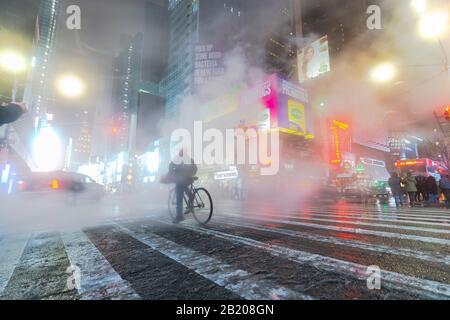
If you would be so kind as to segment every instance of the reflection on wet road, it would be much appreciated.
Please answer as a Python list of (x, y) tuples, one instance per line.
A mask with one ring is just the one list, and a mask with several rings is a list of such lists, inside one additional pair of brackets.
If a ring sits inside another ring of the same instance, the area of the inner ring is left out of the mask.
[[(450, 299), (450, 212), (442, 209), (422, 208), (409, 209), (345, 204), (301, 206), (229, 201), (219, 203), (212, 222), (205, 228), (188, 219), (178, 226), (171, 225), (165, 207), (147, 206), (145, 210), (114, 205), (102, 209), (103, 220), (96, 221), (95, 225), (68, 231), (24, 232), (3, 234), (0, 239), (0, 296), (4, 299), (28, 298), (33, 299)], [(375, 266), (381, 270), (380, 289), (368, 289), (369, 266)]]

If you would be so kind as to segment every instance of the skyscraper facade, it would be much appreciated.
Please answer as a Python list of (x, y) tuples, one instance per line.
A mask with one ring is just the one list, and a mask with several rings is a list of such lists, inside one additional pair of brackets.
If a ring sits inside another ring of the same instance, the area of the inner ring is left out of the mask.
[(38, 15), (36, 19), (36, 23), (32, 64), (32, 69), (29, 75), (24, 98), (36, 119), (44, 119), (48, 103), (50, 86), (52, 85), (51, 79), (52, 65), (52, 56), (55, 43), (55, 38), (57, 30), (57, 19), (60, 8), (60, 0), (41, 0), (39, 4)]
[(130, 130), (132, 110), (136, 108), (136, 104), (137, 98), (133, 96), (136, 89), (137, 81), (140, 77), (141, 73), (142, 45), (143, 41), (141, 33), (133, 37), (129, 37), (126, 46), (118, 53), (113, 61), (113, 74), (112, 97), (111, 131), (112, 137), (109, 152), (115, 153), (129, 149)]
[(165, 113), (167, 118), (174, 119), (177, 111), (177, 106), (181, 101), (184, 95), (189, 95), (191, 90), (191, 83), (190, 83), (192, 68), (192, 43), (198, 42), (199, 12), (200, 0), (169, 0), (169, 4), (168, 8), (169, 14), (169, 46), (167, 74), (162, 83), (165, 93), (166, 99), (166, 104)]
[(242, 49), (246, 57), (246, 63), (253, 65), (269, 73), (276, 72), (287, 78), (292, 77), (295, 60), (296, 45), (295, 36), (295, 20), (294, 9), (292, 0), (281, 0), (277, 1), (265, 0), (248, 0), (244, 1), (232, 0), (169, 0), (169, 54), (167, 75), (162, 84), (166, 94), (166, 118), (173, 119), (178, 113), (178, 108), (183, 98), (192, 94), (194, 87), (192, 77), (194, 71), (193, 60), (193, 46), (197, 44), (208, 44), (213, 45), (220, 51), (225, 54), (236, 48)]
[(301, 10), (301, 16), (297, 18), (303, 22), (301, 27), (304, 38), (302, 48), (315, 38), (326, 35), (328, 36), (330, 52), (332, 63), (338, 56), (352, 45), (360, 41), (360, 44), (374, 42), (375, 39), (383, 34), (383, 28), (379, 29), (369, 29), (367, 23), (369, 16), (367, 12), (368, 8), (372, 5), (378, 6), (381, 10), (381, 17), (382, 26), (387, 24), (390, 18), (390, 11), (385, 9), (389, 8), (390, 1), (382, 0), (322, 0), (318, 1), (312, 0), (292, 0), (300, 2)]

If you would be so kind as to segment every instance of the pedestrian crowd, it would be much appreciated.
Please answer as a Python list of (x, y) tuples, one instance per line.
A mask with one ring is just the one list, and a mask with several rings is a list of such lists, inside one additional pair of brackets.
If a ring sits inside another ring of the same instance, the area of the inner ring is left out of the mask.
[(421, 174), (414, 176), (412, 172), (408, 172), (405, 176), (400, 176), (397, 172), (393, 172), (388, 182), (392, 192), (397, 207), (402, 207), (407, 203), (411, 207), (420, 206), (441, 207), (441, 199), (446, 208), (450, 209), (450, 176), (447, 174), (442, 174), (439, 181), (431, 174), (421, 175)]

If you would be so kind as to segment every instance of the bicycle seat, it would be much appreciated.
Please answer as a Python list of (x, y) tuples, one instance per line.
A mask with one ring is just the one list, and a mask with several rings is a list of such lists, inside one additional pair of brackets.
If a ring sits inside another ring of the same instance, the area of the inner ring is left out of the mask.
[(200, 179), (198, 177), (194, 177), (192, 178), (194, 181), (198, 181)]

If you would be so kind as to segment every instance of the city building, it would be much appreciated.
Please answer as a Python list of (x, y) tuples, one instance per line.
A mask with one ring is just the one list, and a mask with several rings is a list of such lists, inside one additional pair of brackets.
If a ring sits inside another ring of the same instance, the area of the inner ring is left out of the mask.
[[(182, 116), (184, 110), (180, 110), (183, 99), (198, 94), (203, 85), (225, 74), (225, 60), (228, 54), (237, 49), (242, 53), (243, 63), (267, 75), (266, 83), (248, 83), (244, 80), (234, 88), (228, 88), (216, 93), (212, 100), (198, 105), (198, 114), (205, 114), (204, 122), (211, 126), (228, 123), (228, 128), (249, 127), (258, 127), (258, 117), (270, 119), (266, 108), (258, 108), (259, 99), (254, 100), (254, 110), (245, 115), (240, 114), (239, 96), (245, 96), (246, 91), (267, 84), (267, 78), (274, 93), (280, 89), (280, 97), (289, 92), (303, 91), (287, 80), (293, 80), (296, 76), (297, 57), (296, 14), (295, 1), (289, 0), (276, 1), (264, 0), (239, 1), (235, 0), (198, 0), (190, 1), (178, 0), (169, 2), (169, 50), (167, 74), (159, 86), (166, 96), (165, 119), (174, 120)], [(304, 92), (298, 116), (303, 118), (307, 113), (308, 133), (304, 124), (299, 134), (294, 130), (289, 131), (290, 126), (286, 122), (282, 137), (284, 154), (289, 155), (284, 158), (283, 167), (290, 170), (296, 167), (293, 163), (305, 153), (314, 135), (312, 113), (310, 112), (308, 94)], [(167, 162), (169, 150), (168, 144), (163, 138), (159, 153), (163, 163)], [(225, 171), (229, 168), (202, 168), (203, 172), (208, 171), (212, 176), (219, 171)], [(287, 99), (285, 105), (280, 102), (280, 114), (286, 115), (288, 110)], [(280, 129), (275, 117), (269, 127)], [(281, 91), (288, 85), (292, 90)], [(227, 106), (223, 105), (220, 100), (229, 102)]]
[(88, 111), (77, 113), (76, 117), (80, 124), (79, 128), (79, 132), (77, 137), (74, 143), (73, 149), (71, 153), (71, 168), (77, 168), (82, 165), (90, 163), (91, 159), (92, 151), (92, 134), (91, 130), (92, 126), (90, 117)]
[(35, 127), (38, 128), (43, 125), (42, 121), (45, 121), (45, 115), (48, 106), (50, 93), (50, 86), (52, 86), (52, 56), (54, 52), (55, 41), (57, 29), (57, 20), (60, 8), (60, 0), (41, 0), (39, 3), (38, 14), (36, 18), (34, 45), (32, 56), (31, 72), (29, 74), (24, 96), (24, 100), (28, 105), (35, 119)]
[[(11, 86), (14, 84), (17, 101), (24, 101), (30, 110), (18, 121), (8, 126), (4, 126), (0, 129), (1, 143), (5, 148), (0, 152), (7, 155), (7, 165), (11, 165), (11, 172), (23, 173), (35, 168), (32, 152), (32, 146), (35, 128), (40, 128), (46, 121), (46, 112), (51, 64), (52, 54), (54, 45), (59, 4), (59, 0), (21, 1), (7, 1), (1, 1), (0, 20), (0, 50), (7, 49), (12, 49), (22, 56), (30, 67), (23, 73), (14, 75), (15, 81), (9, 82), (8, 77), (2, 77), (0, 85), (1, 102), (10, 101), (12, 97)], [(6, 78), (6, 87), (4, 82)]]
[(126, 37), (129, 40), (122, 40), (126, 45), (116, 56), (113, 61), (113, 74), (112, 97), (111, 133), (110, 146), (107, 152), (112, 155), (129, 149), (129, 136), (131, 115), (132, 103), (136, 101), (133, 96), (135, 82), (131, 80), (136, 78), (140, 74), (139, 65), (140, 56), (137, 47), (142, 45), (142, 35), (138, 35), (133, 38), (122, 35), (122, 38)]
[[(143, 31), (133, 36), (121, 35), (122, 48), (113, 60), (112, 106), (110, 118), (110, 137), (106, 153), (106, 159), (117, 158), (124, 164), (123, 172), (130, 172), (137, 155), (145, 154), (160, 137), (158, 130), (159, 121), (163, 118), (166, 99), (166, 92), (164, 87), (163, 80), (167, 73), (168, 42), (168, 3), (164, 1), (152, 0), (145, 3), (145, 22)], [(134, 174), (124, 174), (122, 178), (131, 183), (131, 178)]]
[[(244, 51), (246, 59), (245, 63), (257, 67), (268, 74), (277, 73), (288, 79), (293, 76), (296, 62), (295, 19), (293, 4), (291, 0), (272, 1), (268, 0), (250, 0), (246, 1), (226, 0), (170, 0), (169, 5), (169, 55), (167, 75), (163, 82), (167, 100), (166, 107), (166, 118), (173, 119), (178, 113), (178, 108), (183, 98), (196, 93), (196, 84), (193, 79), (198, 71), (194, 59), (195, 46), (204, 45), (214, 47), (214, 53), (220, 53), (222, 57), (234, 49), (239, 48)], [(207, 73), (218, 70), (202, 70)], [(218, 76), (222, 75), (219, 69)]]
[(418, 159), (419, 157), (418, 147), (419, 143), (423, 141), (420, 138), (410, 135), (399, 133), (389, 136), (389, 144), (391, 160), (392, 164), (399, 160)]
[(176, 118), (177, 108), (184, 96), (190, 94), (192, 63), (192, 44), (198, 42), (199, 10), (200, 0), (169, 0), (168, 10), (169, 16), (169, 37), (167, 74), (162, 83), (165, 93), (166, 99), (165, 114), (166, 118), (171, 119)]
[[(381, 56), (383, 55), (382, 48), (374, 48), (374, 44), (380, 39), (386, 36), (382, 29), (368, 29), (367, 24), (368, 15), (367, 10), (371, 5), (377, 5), (381, 10), (382, 23), (387, 24), (391, 17), (388, 10), (389, 2), (382, 0), (378, 1), (322, 0), (324, 1), (301, 0), (301, 15), (296, 19), (301, 22), (301, 27), (297, 26), (303, 36), (299, 46), (297, 78), (308, 90), (311, 94), (312, 106), (317, 114), (316, 122), (317, 134), (322, 142), (323, 148), (323, 159), (330, 164), (330, 177), (345, 177), (364, 176), (379, 180), (387, 179), (387, 163), (389, 159), (388, 130), (387, 123), (382, 112), (374, 112), (371, 119), (365, 119), (358, 110), (365, 110), (368, 102), (361, 99), (336, 99), (336, 94), (331, 88), (335, 87), (336, 81), (342, 81), (342, 59), (348, 62), (356, 52), (354, 47), (369, 48)], [(375, 104), (372, 97), (370, 103)]]
[[(339, 54), (347, 49), (351, 49), (351, 45), (360, 40), (366, 41), (368, 37), (370, 42), (374, 42), (378, 36), (383, 35), (383, 29), (377, 29), (369, 30), (367, 26), (367, 20), (369, 16), (366, 12), (370, 5), (375, 5), (382, 9), (381, 13), (382, 23), (386, 25), (391, 17), (389, 9), (389, 1), (383, 0), (323, 0), (319, 1), (311, 0), (293, 0), (300, 1), (301, 9), (301, 17), (296, 17), (302, 23), (301, 32), (303, 35), (302, 47), (306, 46), (316, 37), (328, 35), (331, 60), (337, 58)], [(370, 30), (370, 37), (365, 36)]]

